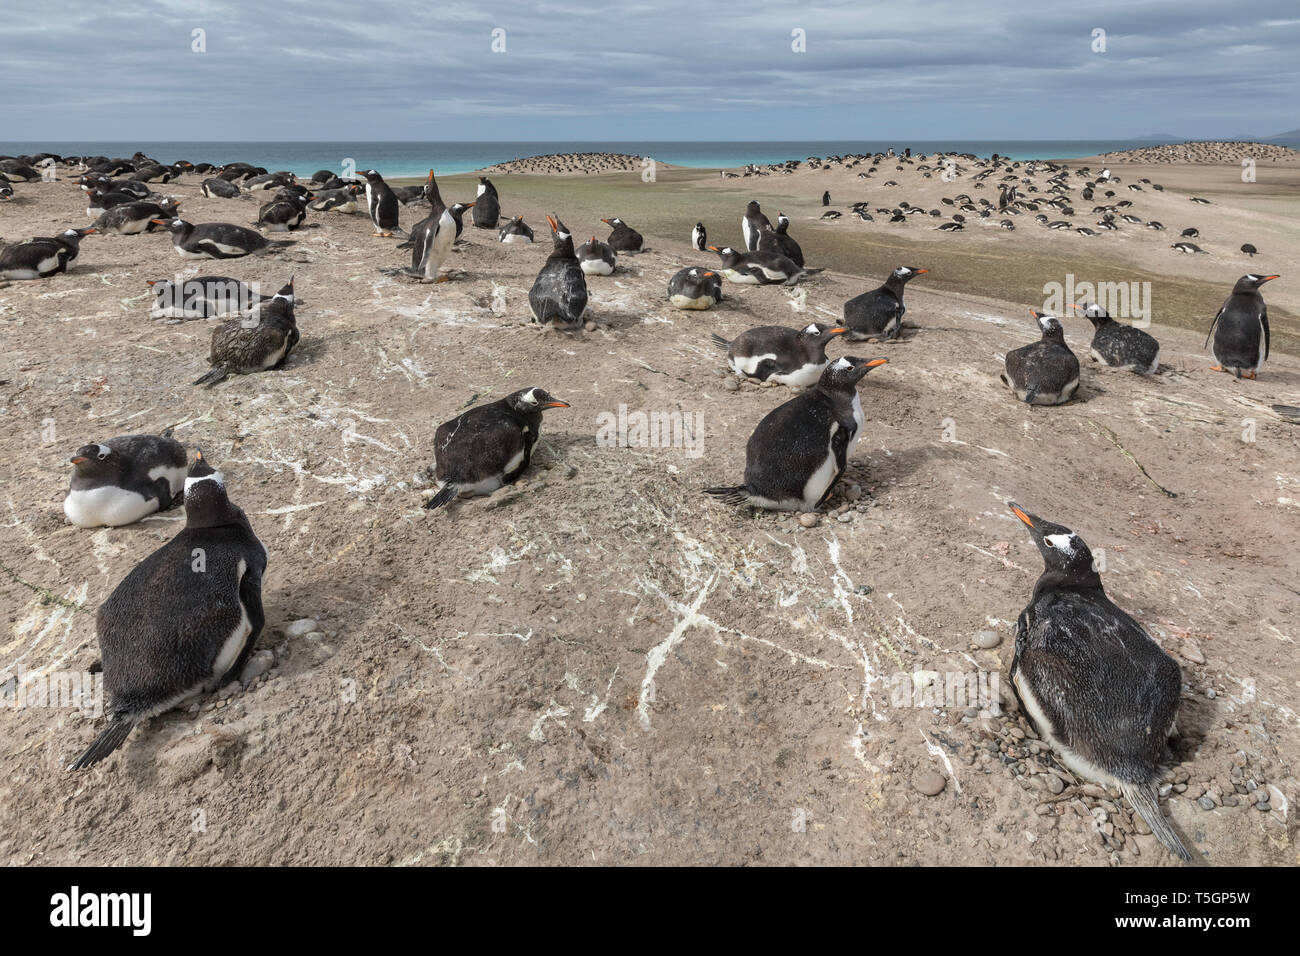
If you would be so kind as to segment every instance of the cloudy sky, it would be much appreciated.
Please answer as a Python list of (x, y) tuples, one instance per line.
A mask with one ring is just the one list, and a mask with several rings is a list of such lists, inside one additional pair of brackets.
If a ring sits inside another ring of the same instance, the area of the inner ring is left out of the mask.
[[(1300, 5), (1294, 0), (1140, 2), (873, 2), (765, 3), (758, 0), (621, 2), (274, 0), (270, 4), (216, 0), (119, 0), (113, 3), (6, 0), (0, 22), (1, 140), (608, 140), (995, 139), (1102, 139), (1164, 133), (1193, 138), (1272, 134), (1300, 127)], [(1094, 30), (1104, 30), (1105, 52), (1094, 52)], [(206, 52), (193, 52), (195, 30), (202, 30)], [(803, 31), (805, 51), (796, 53), (794, 31)]]

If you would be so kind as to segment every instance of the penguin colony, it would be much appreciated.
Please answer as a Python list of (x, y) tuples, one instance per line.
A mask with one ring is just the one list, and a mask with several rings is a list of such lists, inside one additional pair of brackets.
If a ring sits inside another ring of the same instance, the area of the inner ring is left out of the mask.
[[(83, 529), (125, 525), (173, 508), (184, 509), (185, 525), (176, 537), (140, 561), (98, 609), (97, 631), (109, 704), (108, 723), (70, 769), (88, 768), (121, 747), (135, 726), (237, 676), (264, 626), (261, 583), (270, 556), (246, 516), (231, 499), (223, 475), (197, 450), (191, 455), (168, 433), (104, 436), (75, 450), (64, 508), (68, 521)], [(373, 168), (346, 182), (323, 170), (305, 187), (290, 173), (270, 173), (247, 164), (160, 164), (139, 153), (130, 158), (40, 156), (0, 159), (0, 173), (11, 185), (41, 178), (35, 167), (78, 167), (95, 225), (16, 243), (0, 252), (0, 277), (16, 282), (51, 278), (77, 261), (82, 239), (97, 234), (140, 235), (164, 228), (181, 258), (232, 259), (276, 253), (292, 244), (262, 234), (301, 229), (309, 213), (365, 211), (378, 238), (405, 238), (412, 265), (387, 271), (427, 282), (449, 281), (441, 269), (471, 210), (474, 227), (496, 231), (499, 243), (533, 242), (534, 232), (517, 216), (502, 222), (499, 194), (487, 176), (481, 177), (474, 202), (445, 205), (432, 170), (424, 184), (397, 192)], [(1192, 856), (1160, 810), (1156, 788), (1167, 738), (1174, 732), (1181, 681), (1179, 667), (1105, 591), (1088, 547), (1077, 532), (1008, 503), (1042, 555), (1045, 568), (1017, 622), (1010, 680), (1026, 713), (1066, 766), (1083, 778), (1116, 787), (1172, 853), (1185, 860)], [(878, 286), (844, 302), (842, 323), (755, 327), (730, 340), (712, 335), (737, 380), (784, 385), (796, 393), (757, 422), (748, 443), (742, 484), (703, 489), (726, 505), (812, 513), (826, 504), (868, 422), (858, 386), (889, 359), (826, 355), (832, 341), (896, 340), (903, 330), (905, 287), (929, 269), (900, 265)], [(293, 277), (274, 295), (260, 295), (235, 277), (199, 276), (181, 283), (152, 279), (153, 318), (169, 321), (230, 317), (213, 328), (208, 371), (193, 384), (214, 386), (228, 377), (283, 368), (299, 342)], [(499, 400), (471, 407), (438, 427), (432, 449), (438, 486), (424, 508), (491, 494), (527, 472), (546, 412), (571, 407), (539, 386), (526, 386)], [(708, 245), (705, 223), (694, 225), (689, 247), (718, 254), (719, 270), (687, 264), (668, 282), (668, 300), (679, 310), (706, 310), (723, 302), (723, 282), (792, 285), (815, 276), (782, 214), (774, 227), (755, 200), (739, 216), (740, 246)], [(589, 296), (586, 280), (615, 274), (620, 258), (645, 251), (644, 237), (618, 216), (603, 219), (611, 234), (575, 245), (572, 232), (557, 215), (546, 216), (553, 248), (528, 294), (534, 323), (567, 332), (582, 330)], [(1002, 382), (1024, 404), (1053, 406), (1076, 398), (1080, 363), (1065, 341), (1061, 318), (1031, 311), (1041, 338), (1006, 354)], [(1269, 355), (1269, 325), (1261, 288), (1277, 274), (1248, 274), (1239, 279), (1209, 327), (1217, 370), (1253, 379)], [(250, 228), (222, 222), (194, 223), (181, 219), (179, 205), (146, 184), (205, 173), (203, 195), (224, 196), (276, 189)], [(1159, 367), (1159, 344), (1150, 334), (1117, 321), (1097, 303), (1070, 304), (1095, 327), (1089, 355), (1101, 364), (1151, 376)], [(1031, 210), (1010, 178), (1001, 189), (999, 211)], [(400, 207), (427, 204), (431, 213), (405, 231), (400, 226)], [(1105, 169), (1082, 187), (1085, 193), (1120, 182)], [(918, 212), (905, 204), (876, 211), (905, 218)], [(977, 212), (965, 195), (947, 202)], [(1006, 163), (995, 157), (977, 181)], [(1052, 179), (1060, 187), (1070, 172), (1062, 166)], [(190, 570), (201, 553), (205, 573)]]

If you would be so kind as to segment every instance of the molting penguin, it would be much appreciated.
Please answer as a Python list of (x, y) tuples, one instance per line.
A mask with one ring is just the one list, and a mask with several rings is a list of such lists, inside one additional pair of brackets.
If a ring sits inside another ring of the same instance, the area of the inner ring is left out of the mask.
[(293, 278), (271, 299), (260, 304), (253, 310), (251, 318), (226, 321), (213, 330), (209, 360), (210, 370), (191, 384), (211, 387), (232, 374), (248, 374), (281, 367), (300, 338), (294, 312)]
[(1087, 780), (1118, 788), (1160, 841), (1179, 858), (1190, 861), (1191, 855), (1158, 807), (1159, 764), (1166, 741), (1173, 731), (1181, 688), (1181, 670), (1132, 617), (1115, 605), (1106, 594), (1089, 548), (1074, 531), (1032, 515), (1009, 503), (1014, 514), (1026, 525), (1046, 565), (1035, 586), (1031, 600), (1018, 617), (1010, 677), (1019, 702), (1037, 730), (1070, 770)]
[(702, 222), (697, 222), (692, 230), (691, 237), (691, 244), (693, 248), (699, 251), (707, 251), (707, 233), (705, 227)]
[(375, 230), (374, 237), (390, 237), (396, 232), (402, 232), (399, 228), (399, 204), (396, 196), (377, 171), (372, 169), (359, 174), (367, 180), (365, 185), (367, 209)]
[(609, 275), (614, 272), (616, 264), (616, 258), (614, 250), (610, 244), (602, 242), (593, 235), (590, 240), (577, 248), (576, 255), (583, 273), (587, 275)]
[(499, 242), (509, 244), (531, 243), (535, 240), (533, 230), (523, 221), (522, 216), (515, 216), (500, 229), (498, 236)]
[(844, 324), (849, 330), (846, 336), (847, 340), (858, 341), (874, 338), (888, 340), (898, 337), (906, 310), (903, 300), (903, 296), (906, 283), (917, 276), (928, 273), (929, 269), (901, 266), (893, 271), (882, 286), (846, 301), (843, 311)]
[(723, 299), (721, 276), (717, 273), (696, 267), (689, 267), (679, 270), (670, 280), (668, 286), (669, 301), (675, 308), (683, 310), (707, 310)]
[(738, 378), (759, 381), (770, 381), (796, 388), (807, 388), (818, 382), (829, 361), (826, 356), (826, 347), (833, 338), (846, 332), (846, 327), (813, 323), (802, 329), (793, 329), (780, 326), (763, 326), (749, 329), (730, 342), (714, 333), (712, 337), (713, 344), (727, 351), (729, 366)]
[(1270, 332), (1266, 305), (1259, 290), (1263, 284), (1280, 276), (1248, 274), (1240, 278), (1213, 321), (1205, 344), (1213, 337), (1213, 353), (1219, 364), (1211, 369), (1231, 373), (1238, 377), (1253, 379), (1269, 354), (1270, 344)]
[(1030, 310), (1043, 332), (1040, 340), (1008, 352), (1005, 359), (1005, 371), (1000, 378), (1015, 394), (1019, 400), (1031, 405), (1057, 405), (1066, 403), (1073, 397), (1079, 383), (1079, 362), (1066, 343), (1062, 325), (1055, 317)]
[(761, 420), (747, 443), (745, 482), (742, 486), (705, 488), (705, 492), (729, 503), (773, 510), (812, 512), (823, 504), (846, 467), (848, 455), (856, 443), (865, 420), (856, 384), (871, 369), (887, 363), (887, 358), (865, 359), (845, 356), (827, 365), (816, 385), (773, 410)]
[(731, 281), (742, 284), (771, 284), (780, 282), (790, 286), (796, 285), (802, 278), (820, 273), (823, 269), (809, 269), (801, 268), (788, 258), (778, 253), (757, 251), (741, 253), (728, 246), (721, 248), (710, 246), (720, 256), (723, 274)]
[(1075, 309), (1092, 322), (1095, 331), (1090, 347), (1090, 354), (1101, 364), (1145, 374), (1154, 374), (1159, 366), (1159, 342), (1143, 330), (1115, 321), (1101, 305), (1087, 304), (1082, 307), (1072, 304), (1071, 308)]
[(609, 218), (600, 220), (611, 227), (611, 233), (608, 240), (609, 246), (616, 252), (628, 252), (635, 253), (644, 251), (644, 240), (640, 233), (631, 228), (619, 218)]
[(761, 211), (759, 203), (755, 201), (748, 201), (742, 220), (742, 235), (744, 239), (746, 250), (752, 252), (758, 249), (758, 241), (764, 226), (770, 227), (771, 223)]
[(471, 204), (474, 209), (472, 220), (475, 227), (480, 228), (496, 228), (501, 215), (500, 210), (499, 197), (496, 189), (489, 179), (480, 175), (475, 204)]
[(64, 513), (72, 524), (85, 528), (129, 525), (150, 514), (170, 510), (183, 487), (188, 460), (184, 447), (172, 438), (169, 431), (161, 435), (131, 435), (112, 438), (103, 443), (83, 445), (70, 460), (74, 468), (64, 506)]
[(201, 259), (206, 258), (224, 259), (241, 257), (252, 254), (266, 254), (294, 244), (295, 240), (272, 241), (254, 230), (227, 223), (212, 223), (192, 224), (182, 219), (176, 218), (169, 220), (155, 220), (156, 224), (167, 226), (171, 234), (174, 250), (183, 258)]
[(104, 686), (110, 696), (109, 725), (68, 769), (77, 771), (98, 762), (122, 745), (136, 724), (169, 710), (196, 695), (219, 688), (239, 675), (264, 624), (261, 590), (268, 554), (242, 510), (230, 502), (221, 473), (213, 470), (199, 452), (184, 484), (185, 529), (138, 564), (118, 585), (97, 612), (96, 629), (102, 659)]
[(576, 257), (571, 234), (557, 217), (547, 216), (553, 236), (553, 250), (541, 269), (530, 290), (529, 297), (530, 308), (535, 321), (543, 325), (566, 330), (581, 329), (583, 314), (587, 306), (588, 296), (585, 275)]
[(569, 404), (555, 399), (541, 388), (527, 388), (511, 394), (500, 400), (472, 408), (452, 420), (441, 424), (435, 433), (435, 476), (441, 484), (436, 494), (425, 503), (424, 508), (436, 509), (458, 496), (466, 497), (488, 495), (504, 485), (515, 482), (527, 468), (538, 438), (544, 409), (569, 408)]

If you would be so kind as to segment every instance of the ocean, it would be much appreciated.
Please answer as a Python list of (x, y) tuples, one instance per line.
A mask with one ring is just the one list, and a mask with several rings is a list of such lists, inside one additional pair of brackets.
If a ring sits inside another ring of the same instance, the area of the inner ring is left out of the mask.
[(65, 155), (129, 156), (138, 149), (166, 163), (181, 159), (219, 163), (241, 160), (272, 170), (289, 170), (303, 177), (323, 168), (339, 172), (350, 158), (358, 169), (375, 168), (388, 178), (420, 177), (432, 168), (442, 175), (468, 172), (511, 159), (556, 152), (614, 152), (649, 156), (665, 163), (691, 167), (726, 168), (837, 154), (880, 152), (892, 147), (900, 152), (908, 146), (916, 153), (957, 152), (987, 156), (995, 152), (1016, 159), (1078, 157), (1163, 142), (1158, 140), (913, 140), (717, 142), (693, 141), (601, 142), (581, 141), (537, 142), (272, 142), (0, 142), (0, 156), (50, 151)]

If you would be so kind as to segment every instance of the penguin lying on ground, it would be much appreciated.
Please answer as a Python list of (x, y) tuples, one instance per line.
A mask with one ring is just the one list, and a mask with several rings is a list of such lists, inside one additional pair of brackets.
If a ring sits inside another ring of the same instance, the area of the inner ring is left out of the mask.
[(253, 226), (265, 229), (270, 232), (285, 232), (297, 230), (306, 218), (307, 203), (313, 198), (312, 194), (278, 197), (260, 207), (258, 217)]
[(81, 229), (69, 229), (55, 237), (41, 237), (7, 247), (0, 251), (0, 279), (15, 280), (31, 280), (48, 277), (66, 271), (68, 264), (76, 259), (79, 253), (79, 242), (83, 236), (97, 232), (94, 228)]
[(1087, 304), (1082, 307), (1071, 304), (1071, 308), (1075, 309), (1092, 322), (1095, 331), (1090, 347), (1090, 353), (1094, 359), (1104, 365), (1145, 374), (1155, 374), (1159, 364), (1159, 342), (1143, 330), (1115, 321), (1101, 305)]
[(440, 425), (435, 434), (435, 476), (442, 485), (423, 507), (435, 510), (458, 496), (466, 497), (488, 495), (504, 485), (514, 483), (527, 468), (537, 441), (544, 409), (569, 408), (569, 404), (555, 399), (541, 388), (528, 388), (513, 393), (500, 400), (475, 407)]
[(78, 771), (99, 762), (123, 744), (136, 724), (169, 710), (196, 695), (216, 689), (238, 677), (264, 625), (261, 588), (269, 554), (242, 511), (229, 501), (221, 473), (212, 469), (199, 452), (184, 483), (185, 529), (138, 564), (118, 585), (97, 612), (96, 629), (102, 660), (104, 686), (110, 697), (109, 725), (68, 769)]
[(576, 257), (571, 234), (557, 217), (547, 216), (553, 236), (553, 250), (541, 269), (530, 290), (529, 297), (530, 307), (535, 323), (564, 330), (574, 330), (582, 327), (582, 317), (588, 303), (588, 292), (584, 273)]
[(870, 369), (888, 363), (886, 358), (867, 359), (845, 356), (826, 366), (817, 385), (774, 409), (758, 425), (747, 443), (745, 481), (742, 486), (705, 488), (705, 492), (728, 503), (772, 510), (813, 512), (823, 504), (846, 467), (848, 455), (856, 443), (865, 422), (856, 384)]
[(234, 183), (220, 178), (210, 178), (203, 181), (200, 187), (200, 191), (203, 196), (209, 198), (239, 198), (242, 194), (240, 187)]
[(137, 201), (116, 206), (104, 212), (93, 224), (97, 233), (106, 234), (133, 235), (153, 231), (158, 224), (155, 220), (169, 220), (179, 215), (180, 207), (174, 200), (164, 199), (159, 202), (145, 201)]
[(500, 229), (498, 236), (499, 242), (508, 244), (523, 243), (531, 243), (535, 240), (533, 230), (523, 221), (522, 216), (515, 216)]
[(1239, 279), (1213, 321), (1207, 336), (1206, 345), (1213, 336), (1213, 353), (1218, 363), (1212, 370), (1229, 372), (1239, 378), (1255, 379), (1258, 370), (1270, 353), (1270, 332), (1266, 305), (1259, 290), (1263, 284), (1280, 276), (1247, 274)]
[(1078, 387), (1080, 370), (1077, 358), (1066, 344), (1062, 324), (1054, 317), (1031, 310), (1042, 332), (1041, 340), (1008, 352), (1005, 359), (1005, 371), (1000, 377), (1021, 402), (1031, 405), (1057, 405), (1066, 403), (1073, 397)]
[(146, 280), (155, 297), (150, 314), (153, 319), (173, 319), (177, 320), (216, 317), (247, 312), (262, 302), (270, 301), (273, 296), (259, 294), (237, 279), (223, 276), (196, 276), (182, 280), (179, 284), (173, 280)]
[(608, 240), (609, 247), (617, 253), (627, 252), (636, 253), (644, 251), (644, 240), (640, 233), (630, 227), (619, 218), (607, 218), (600, 220), (611, 227), (611, 233)]
[(294, 292), (292, 278), (277, 294), (254, 309), (251, 318), (227, 321), (213, 330), (209, 360), (210, 370), (191, 384), (211, 387), (231, 374), (248, 374), (280, 367), (301, 338), (294, 315)]
[(810, 387), (819, 381), (829, 361), (826, 355), (826, 347), (833, 338), (846, 332), (846, 327), (813, 323), (802, 329), (794, 329), (781, 326), (761, 326), (747, 330), (730, 342), (716, 334), (712, 335), (713, 344), (727, 351), (728, 365), (738, 378), (754, 381), (770, 381), (800, 389)]
[(1118, 788), (1160, 841), (1181, 860), (1192, 856), (1161, 812), (1158, 804), (1159, 764), (1167, 739), (1173, 731), (1181, 688), (1181, 668), (1134, 620), (1107, 597), (1088, 546), (1074, 531), (1025, 512), (1012, 501), (1008, 506), (1027, 527), (1045, 563), (1029, 604), (1019, 615), (1010, 678), (1023, 710), (1068, 768), (1083, 779)]
[(742, 284), (769, 284), (782, 283), (788, 286), (796, 285), (802, 278), (818, 274), (824, 269), (803, 269), (782, 254), (758, 251), (741, 253), (729, 246), (720, 248), (712, 246), (708, 247), (720, 256), (722, 273), (731, 281)]
[(183, 446), (172, 438), (169, 430), (162, 435), (130, 435), (111, 438), (104, 443), (83, 445), (70, 460), (74, 468), (63, 509), (69, 521), (79, 527), (90, 528), (131, 524), (152, 513), (170, 510), (183, 487), (188, 457)]
[(272, 241), (254, 230), (227, 223), (214, 222), (195, 225), (178, 218), (169, 220), (155, 220), (156, 224), (166, 225), (171, 233), (174, 250), (183, 258), (213, 258), (217, 259), (236, 258), (251, 254), (263, 255), (293, 245), (295, 240)]
[(346, 214), (352, 214), (358, 210), (357, 196), (364, 191), (359, 185), (353, 185), (329, 190), (322, 190), (312, 193), (313, 197), (308, 204), (309, 209), (319, 212), (332, 212)]
[(480, 176), (475, 203), (471, 204), (475, 210), (472, 217), (473, 225), (478, 228), (495, 228), (500, 217), (500, 209), (499, 198), (496, 188), (486, 176)]
[(844, 324), (849, 330), (845, 337), (853, 342), (874, 338), (889, 340), (898, 337), (906, 310), (903, 299), (906, 283), (917, 276), (928, 273), (929, 269), (901, 266), (893, 270), (882, 286), (847, 300), (843, 308)]
[(614, 249), (610, 244), (603, 242), (592, 236), (590, 240), (578, 247), (575, 253), (584, 274), (589, 275), (609, 275), (614, 272), (616, 264), (616, 257)]
[(721, 276), (717, 273), (696, 267), (689, 267), (679, 270), (670, 280), (668, 286), (668, 295), (670, 303), (676, 308), (684, 310), (707, 310), (723, 299)]

